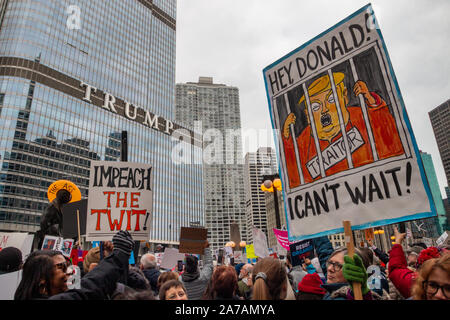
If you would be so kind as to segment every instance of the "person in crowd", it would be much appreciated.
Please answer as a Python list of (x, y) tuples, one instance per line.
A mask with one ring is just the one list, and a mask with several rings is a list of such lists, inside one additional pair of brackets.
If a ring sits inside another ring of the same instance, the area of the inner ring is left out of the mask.
[(159, 278), (161, 274), (157, 267), (157, 263), (155, 255), (154, 255), (150, 253), (146, 253), (141, 257), (140, 264), (140, 268), (149, 282), (154, 293), (158, 291), (157, 283), (158, 285), (158, 278)]
[(369, 239), (367, 240), (369, 247), (380, 260), (382, 262), (386, 265), (389, 261), (389, 255), (382, 251), (373, 244), (373, 240), (371, 239)]
[(296, 290), (297, 290), (298, 286), (298, 285), (303, 278), (307, 273), (303, 270), (302, 265), (300, 265), (292, 266), (292, 259), (290, 250), (287, 254), (286, 259), (286, 263), (289, 270), (289, 274), (292, 278), (292, 288)]
[(142, 291), (151, 290), (152, 290), (151, 286), (148, 280), (143, 272), (140, 268), (130, 266), (127, 281), (127, 286), (131, 287), (133, 289)]
[(251, 295), (252, 289), (252, 278), (253, 266), (250, 264), (244, 264), (240, 270), (239, 276), (238, 287), (238, 294), (239, 296), (245, 298), (243, 299), (249, 300)]
[[(395, 287), (405, 299), (410, 298), (412, 286), (418, 275), (417, 272), (408, 268), (407, 261), (403, 250), (402, 243), (407, 233), (400, 233), (395, 227), (394, 229), (395, 243), (390, 252), (388, 267), (388, 276)], [(421, 251), (417, 260), (417, 270), (419, 270), (421, 265), (427, 260), (433, 258), (440, 258), (440, 252), (436, 247), (431, 247)]]
[(412, 288), (412, 296), (414, 300), (450, 300), (450, 253), (446, 252), (441, 258), (433, 258), (425, 261), (420, 269), (418, 276)]
[(238, 282), (237, 276), (235, 270), (232, 266), (218, 266), (214, 271), (211, 280), (211, 298), (215, 300), (239, 300), (236, 294), (238, 290)]
[(3, 248), (0, 252), (0, 275), (12, 272), (18, 271), (23, 267), (22, 253), (18, 248), (14, 247), (5, 247), (7, 248)]
[(165, 282), (172, 280), (179, 280), (180, 276), (179, 277), (178, 273), (172, 271), (168, 271), (166, 272), (162, 272), (158, 278), (157, 283), (157, 288), (156, 293), (158, 294), (161, 287)]
[(198, 267), (198, 261), (197, 257), (190, 255), (186, 257), (186, 263), (184, 267), (184, 272), (181, 277), (182, 281), (187, 293), (189, 300), (201, 300), (202, 295), (205, 290), (212, 275), (213, 271), (213, 264), (211, 251), (209, 247), (209, 243), (207, 241), (204, 250), (204, 262), (203, 269), (200, 271)]
[(234, 266), (237, 274), (238, 276), (239, 277), (242, 267), (246, 264), (244, 263), (239, 263)]
[[(83, 261), (83, 263), (82, 276), (83, 276), (94, 269), (97, 266), (101, 259), (100, 250), (100, 246), (97, 246), (97, 247), (90, 249), (86, 255)], [(111, 254), (111, 253), (113, 249), (113, 245), (111, 241), (106, 241), (104, 242), (103, 243), (103, 257), (106, 257)]]
[(366, 247), (360, 248), (359, 249), (364, 256), (368, 257), (369, 261), (369, 265), (366, 270), (368, 273), (368, 286), (371, 290), (376, 292), (378, 295), (383, 296), (383, 290), (387, 292), (385, 294), (389, 295), (389, 286), (386, 274), (385, 273), (384, 268), (381, 268), (379, 261), (377, 257), (371, 249)]
[(385, 290), (382, 296), (369, 290), (367, 283), (368, 276), (366, 270), (369, 265), (369, 258), (363, 253), (359, 249), (355, 248), (355, 254), (353, 259), (347, 256), (347, 247), (342, 247), (337, 249), (328, 254), (332, 248), (330, 240), (325, 236), (314, 239), (314, 244), (320, 263), (322, 269), (325, 273), (326, 283), (322, 286), (327, 292), (323, 298), (325, 300), (342, 300), (353, 299), (352, 282), (360, 282), (363, 294), (363, 299), (368, 300), (388, 300), (391, 298)]
[(253, 285), (252, 300), (284, 300), (287, 295), (287, 288), (288, 284), (287, 277), (287, 273), (285, 267), (279, 259), (275, 259), (271, 257), (267, 257), (259, 260), (254, 267), (252, 277)]
[(415, 271), (416, 271), (417, 262), (420, 252), (418, 254), (417, 252), (412, 250), (408, 250), (407, 253), (407, 265), (410, 270)]
[(169, 280), (162, 285), (159, 291), (159, 300), (188, 300), (188, 297), (186, 289), (181, 281), (177, 280)]
[(312, 273), (304, 276), (301, 281), (298, 285), (297, 300), (322, 300), (327, 291), (321, 287), (323, 283), (318, 273)]
[(109, 299), (117, 288), (117, 281), (126, 284), (128, 276), (128, 264), (129, 258), (134, 247), (134, 242), (128, 231), (120, 231), (112, 238), (113, 249), (112, 253), (100, 261), (98, 265), (81, 279), (81, 288), (67, 290), (67, 263), (65, 259), (59, 252), (47, 250), (33, 252), (27, 259), (23, 267), (23, 272), (22, 279), (15, 293), (14, 300), (42, 299), (63, 300), (100, 300)]

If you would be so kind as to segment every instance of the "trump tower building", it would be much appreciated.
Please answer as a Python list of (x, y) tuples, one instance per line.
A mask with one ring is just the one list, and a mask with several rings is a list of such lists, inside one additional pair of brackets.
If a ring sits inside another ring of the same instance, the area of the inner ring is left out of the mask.
[(148, 163), (153, 166), (153, 214), (150, 242), (178, 244), (180, 226), (188, 226), (191, 221), (204, 222), (202, 175), (202, 165), (186, 161), (173, 161), (174, 148), (181, 143), (188, 144), (191, 152), (177, 157), (182, 159), (201, 155), (201, 141), (190, 128), (181, 128), (174, 121), (176, 11), (176, 0), (2, 0), (0, 7), (0, 231), (35, 232), (39, 227), (40, 220), (48, 205), (47, 189), (55, 181), (63, 179), (70, 180), (78, 186), (84, 199), (88, 198), (90, 160), (121, 161), (122, 132), (127, 132), (127, 161)]

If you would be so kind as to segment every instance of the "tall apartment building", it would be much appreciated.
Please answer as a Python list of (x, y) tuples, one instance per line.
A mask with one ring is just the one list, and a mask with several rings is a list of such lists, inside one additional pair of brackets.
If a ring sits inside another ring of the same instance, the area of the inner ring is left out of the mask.
[(429, 115), (432, 126), (440, 155), (444, 168), (447, 180), (447, 186), (450, 186), (450, 99), (448, 100), (429, 112)]
[(251, 243), (253, 241), (251, 231), (254, 226), (265, 233), (267, 238), (273, 233), (271, 229), (268, 228), (268, 219), (266, 207), (264, 191), (261, 190), (261, 187), (263, 176), (277, 174), (276, 154), (272, 148), (264, 147), (265, 148), (260, 148), (255, 152), (248, 152), (245, 156), (244, 175), (245, 197), (246, 214), (247, 218), (248, 241)]
[[(193, 136), (193, 131), (174, 123), (176, 0), (108, 0), (51, 1), (47, 0), (7, 0), (0, 3), (0, 230), (35, 232), (38, 228), (41, 216), (48, 205), (47, 189), (55, 180), (68, 179), (78, 186), (84, 199), (88, 197), (90, 160), (119, 161), (120, 157), (122, 131), (128, 131), (128, 161), (152, 164), (154, 169), (153, 216), (150, 237), (152, 242), (178, 244), (180, 226), (188, 225), (191, 220), (203, 220), (202, 165), (175, 164), (172, 160), (172, 150), (180, 142), (172, 138), (175, 130), (184, 129), (184, 133)], [(201, 139), (192, 144), (193, 154), (201, 154)]]
[(189, 127), (194, 127), (194, 131), (203, 134), (203, 181), (205, 212), (205, 225), (208, 229), (208, 237), (213, 249), (223, 247), (230, 239), (230, 223), (237, 223), (240, 227), (241, 240), (247, 241), (247, 236), (245, 210), (245, 194), (244, 189), (240, 110), (238, 88), (221, 84), (214, 83), (212, 77), (200, 77), (198, 82), (191, 82), (176, 85), (176, 103), (175, 118), (177, 122)]

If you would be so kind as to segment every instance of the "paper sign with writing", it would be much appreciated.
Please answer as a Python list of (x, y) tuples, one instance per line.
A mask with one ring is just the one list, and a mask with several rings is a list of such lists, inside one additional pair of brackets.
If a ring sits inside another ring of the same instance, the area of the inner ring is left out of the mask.
[(252, 228), (253, 242), (254, 247), (255, 255), (259, 257), (264, 258), (269, 256), (269, 251), (267, 242), (267, 238), (264, 232), (257, 228)]
[(164, 254), (162, 257), (161, 265), (160, 266), (161, 268), (170, 270), (177, 266), (178, 259), (179, 260), (184, 260), (185, 258), (185, 254), (183, 253), (179, 253), (178, 249), (174, 248), (165, 248)]
[(181, 227), (180, 236), (180, 240), (179, 251), (180, 253), (203, 254), (204, 252), (205, 245), (207, 238), (207, 229), (203, 228), (191, 227)]
[(147, 164), (126, 162), (100, 161), (91, 161), (86, 229), (86, 241), (109, 241), (120, 230), (125, 230), (129, 231), (135, 241), (143, 240), (148, 241), (150, 236), (150, 227), (153, 202), (153, 179), (152, 166)]
[(305, 257), (306, 258), (312, 259), (314, 256), (314, 248), (312, 240), (305, 240), (303, 241), (298, 242), (291, 244), (290, 245), (290, 250), (291, 254), (292, 266), (301, 265), (304, 261)]
[(246, 245), (246, 255), (247, 259), (256, 259), (258, 256), (255, 255), (254, 246), (253, 244), (248, 244), (250, 245)]
[(449, 231), (444, 232), (436, 241), (436, 244), (439, 246), (441, 246), (445, 244), (449, 237), (449, 235), (448, 237)]
[(0, 249), (8, 247), (14, 247), (21, 250), (23, 261), (30, 254), (32, 246), (34, 236), (27, 233), (15, 232), (0, 232)]
[(43, 242), (41, 249), (42, 250), (53, 250), (60, 251), (65, 257), (70, 258), (72, 250), (73, 250), (74, 240), (72, 239), (65, 239), (61, 237), (46, 235)]
[(379, 27), (376, 21), (371, 5), (367, 5), (347, 18), (264, 69), (264, 76), (272, 123), (276, 133), (277, 153), (280, 165), (290, 242), (343, 232), (342, 221), (351, 221), (352, 229), (357, 230), (437, 215), (427, 182), (418, 148)]

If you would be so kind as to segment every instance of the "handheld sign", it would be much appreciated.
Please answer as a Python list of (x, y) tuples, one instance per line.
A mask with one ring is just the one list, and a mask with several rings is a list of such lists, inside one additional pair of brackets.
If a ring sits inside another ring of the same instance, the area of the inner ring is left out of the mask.
[[(352, 230), (350, 221), (343, 221), (345, 240), (347, 248), (348, 256), (353, 259), (354, 253), (354, 242)], [(362, 300), (362, 294), (361, 283), (356, 282), (352, 282), (352, 286), (355, 300)]]
[(277, 152), (283, 185), (285, 206), (290, 242), (343, 232), (342, 221), (352, 220), (353, 229), (358, 230), (415, 219), (437, 216), (427, 181), (419, 151), (381, 32), (377, 24), (372, 8), (369, 4), (313, 39), (283, 57), (264, 69), (264, 77)]
[(86, 229), (86, 241), (109, 241), (120, 230), (128, 230), (135, 241), (143, 240), (148, 241), (150, 237), (150, 225), (151, 219), (148, 219), (152, 212), (153, 200), (153, 181), (152, 166), (147, 164), (139, 163), (104, 161), (91, 161)]
[(205, 245), (207, 238), (207, 229), (203, 228), (189, 227), (181, 227), (180, 236), (180, 240), (179, 251), (180, 253), (203, 254), (204, 252)]
[(302, 241), (290, 244), (289, 246), (291, 254), (291, 260), (292, 266), (302, 265), (303, 264), (305, 259), (307, 258), (312, 259), (314, 256), (314, 250), (313, 241), (311, 240), (306, 240)]

